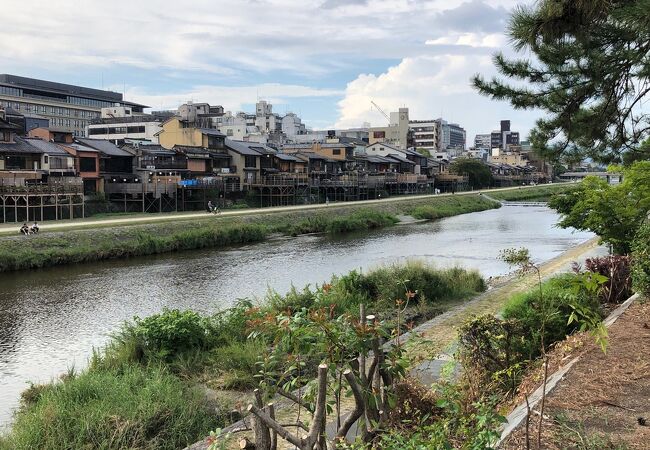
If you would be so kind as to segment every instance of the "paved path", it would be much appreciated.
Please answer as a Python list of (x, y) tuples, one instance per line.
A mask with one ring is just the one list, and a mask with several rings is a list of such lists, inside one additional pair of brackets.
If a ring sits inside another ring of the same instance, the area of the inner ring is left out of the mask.
[[(46, 221), (39, 224), (42, 231), (54, 231), (77, 228), (105, 227), (163, 222), (194, 220), (208, 217), (207, 213), (203, 211), (196, 212), (151, 214), (139, 214), (125, 217), (77, 219), (66, 221)], [(329, 209), (340, 207), (349, 207), (371, 205), (381, 203), (389, 203), (441, 197), (475, 195), (480, 191), (468, 191), (454, 194), (420, 195), (391, 197), (385, 199), (348, 202), (340, 202), (328, 204), (300, 205), (295, 206), (260, 208), (250, 208), (238, 210), (226, 210), (219, 214), (218, 217), (233, 217), (295, 211)], [(0, 235), (7, 234), (17, 234), (19, 225), (14, 223), (0, 225)], [(516, 189), (527, 189), (536, 188), (540, 186), (523, 186), (505, 188), (491, 189), (490, 192), (504, 191)]]

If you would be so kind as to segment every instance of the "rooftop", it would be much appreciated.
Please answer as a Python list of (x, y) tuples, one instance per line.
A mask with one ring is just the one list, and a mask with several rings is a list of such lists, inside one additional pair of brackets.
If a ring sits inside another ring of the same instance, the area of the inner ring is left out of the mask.
[(63, 96), (76, 96), (103, 101), (121, 103), (138, 106), (145, 108), (149, 106), (142, 105), (135, 103), (123, 101), (123, 97), (121, 93), (67, 84), (31, 78), (8, 74), (0, 74), (0, 85), (4, 85), (29, 90), (35, 90)]
[(95, 149), (106, 155), (111, 156), (127, 156), (131, 157), (133, 155), (126, 151), (121, 149), (108, 140), (93, 139), (83, 138), (77, 138), (77, 141), (84, 145)]

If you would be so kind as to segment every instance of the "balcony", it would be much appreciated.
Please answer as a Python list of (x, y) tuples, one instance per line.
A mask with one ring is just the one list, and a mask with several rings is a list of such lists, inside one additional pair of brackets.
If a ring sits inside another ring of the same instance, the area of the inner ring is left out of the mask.
[(187, 169), (187, 160), (181, 161), (141, 161), (140, 168), (146, 170), (178, 170)]

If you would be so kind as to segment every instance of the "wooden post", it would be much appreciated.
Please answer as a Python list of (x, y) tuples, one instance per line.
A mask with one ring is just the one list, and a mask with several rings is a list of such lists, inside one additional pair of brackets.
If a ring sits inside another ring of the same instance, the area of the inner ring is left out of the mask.
[[(270, 450), (271, 446), (271, 437), (270, 432), (268, 427), (260, 418), (256, 417), (254, 420), (253, 427), (255, 436), (255, 440), (256, 450)], [(264, 406), (262, 399), (261, 391), (259, 389), (255, 389), (254, 391), (256, 406), (261, 410), (263, 410)]]
[[(277, 431), (275, 430), (271, 430), (270, 441), (270, 450), (277, 450)], [(274, 420), (276, 419), (275, 412), (274, 404), (272, 403), (268, 403), (268, 409), (270, 418)]]
[(73, 215), (73, 197), (71, 193), (69, 196), (70, 220), (72, 220), (74, 216)]
[(29, 222), (29, 191), (26, 195), (26, 221)]

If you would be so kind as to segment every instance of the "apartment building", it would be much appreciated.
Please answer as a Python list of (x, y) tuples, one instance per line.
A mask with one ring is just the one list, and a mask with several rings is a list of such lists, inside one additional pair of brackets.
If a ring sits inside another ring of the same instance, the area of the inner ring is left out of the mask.
[(432, 154), (436, 152), (438, 148), (438, 124), (436, 120), (410, 120), (409, 125), (413, 133), (413, 139), (414, 147), (419, 150), (424, 150)]

